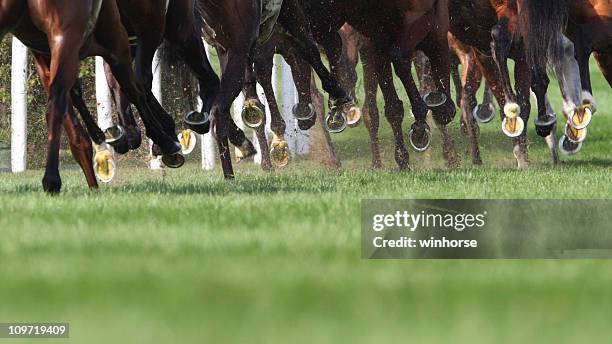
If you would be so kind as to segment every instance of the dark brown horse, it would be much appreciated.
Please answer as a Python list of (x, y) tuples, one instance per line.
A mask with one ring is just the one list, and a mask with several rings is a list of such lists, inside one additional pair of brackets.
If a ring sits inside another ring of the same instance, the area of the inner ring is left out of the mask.
[(90, 187), (97, 187), (90, 158), (92, 154), (91, 142), (71, 110), (70, 91), (77, 79), (79, 60), (85, 56), (102, 55), (111, 66), (114, 74), (126, 92), (127, 97), (135, 104), (143, 116), (147, 127), (147, 134), (157, 143), (168, 160), (180, 163), (180, 147), (174, 134), (169, 128), (167, 121), (170, 117), (148, 92), (138, 83), (131, 67), (131, 59), (128, 43), (128, 34), (121, 22), (117, 3), (111, 0), (95, 1), (91, 0), (77, 1), (56, 1), (52, 2), (1, 0), (0, 5), (0, 34), (11, 32), (29, 47), (35, 54), (44, 84), (49, 96), (47, 112), (48, 140), (47, 162), (42, 184), (45, 192), (58, 193), (62, 187), (59, 172), (59, 148), (61, 125), (67, 130), (73, 152), (83, 169)]

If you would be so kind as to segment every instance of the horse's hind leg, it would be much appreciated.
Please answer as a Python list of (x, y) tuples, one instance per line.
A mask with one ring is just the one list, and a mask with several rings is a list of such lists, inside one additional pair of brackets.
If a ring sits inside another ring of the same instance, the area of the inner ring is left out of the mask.
[(65, 117), (63, 121), (63, 126), (68, 136), (71, 150), (73, 157), (80, 165), (85, 175), (88, 184), (90, 188), (97, 188), (98, 186), (94, 171), (92, 162), (93, 150), (91, 142), (86, 132), (76, 117), (76, 116), (71, 106), (68, 111), (68, 116)]
[(59, 157), (61, 125), (71, 103), (69, 93), (77, 78), (79, 61), (79, 49), (74, 48), (81, 46), (82, 35), (78, 33), (84, 31), (86, 23), (82, 23), (82, 31), (78, 30), (79, 24), (74, 22), (73, 31), (65, 32), (54, 27), (49, 36), (51, 55), (51, 60), (47, 84), (49, 96), (47, 109), (48, 146), (45, 173), (42, 182), (44, 190), (50, 193), (58, 193), (61, 188), (61, 179), (59, 173)]
[[(49, 131), (49, 148), (45, 173), (43, 180), (43, 188), (48, 192), (55, 193), (61, 190), (61, 181), (59, 177), (58, 162), (59, 144), (60, 131), (59, 124), (63, 123), (65, 129), (68, 134), (69, 141), (74, 158), (80, 164), (90, 188), (94, 188), (98, 186), (93, 170), (91, 159), (93, 153), (91, 141), (78, 121), (72, 107), (69, 97), (69, 90), (62, 86), (62, 80), (69, 84), (71, 79), (75, 82), (78, 62), (78, 55), (71, 57), (76, 59), (74, 69), (68, 66), (61, 68), (52, 64), (42, 56), (35, 54), (36, 66), (45, 89), (49, 97), (49, 108), (56, 113), (47, 113), (47, 123)], [(58, 55), (51, 55), (56, 58), (63, 56), (64, 47), (55, 47), (54, 51)], [(61, 100), (61, 105), (56, 107), (52, 105), (54, 100)], [(70, 72), (74, 72), (74, 78), (70, 77)], [(67, 77), (61, 78), (62, 74)], [(58, 113), (63, 115), (58, 117)]]
[(296, 0), (283, 0), (281, 12), (279, 16), (278, 21), (290, 34), (289, 38), (301, 55), (313, 68), (321, 80), (323, 89), (328, 93), (333, 100), (339, 102), (338, 105), (343, 105), (348, 102), (352, 101), (346, 92), (340, 86), (338, 81), (326, 68), (321, 59), (320, 54), (313, 37), (309, 23), (300, 6)]
[(482, 76), (479, 71), (477, 66), (474, 62), (471, 54), (462, 54), (461, 57), (463, 68), (463, 73), (462, 77), (463, 89), (460, 105), (462, 110), (463, 122), (465, 126), (470, 142), (472, 161), (474, 165), (482, 165), (482, 161), (479, 148), (478, 138), (479, 134), (478, 125), (475, 120), (473, 114), (477, 106), (476, 93), (481, 83)]
[(118, 23), (119, 13), (115, 3), (104, 1), (95, 31), (96, 45), (92, 47), (96, 54), (102, 56), (110, 66), (113, 74), (130, 102), (135, 105), (144, 122), (147, 136), (153, 140), (159, 147), (163, 154), (164, 163), (170, 167), (179, 167), (184, 163), (184, 159), (180, 154), (181, 148), (175, 133), (174, 122), (170, 116), (157, 101), (148, 88), (137, 81), (132, 65), (132, 60), (128, 40), (128, 35), (126, 29)]
[(219, 148), (224, 175), (226, 179), (233, 179), (234, 175), (228, 143), (228, 139), (235, 146), (240, 150), (243, 158), (247, 158), (256, 154), (255, 146), (247, 139), (243, 131), (237, 127), (230, 117), (230, 108), (232, 103), (240, 93), (245, 79), (245, 72), (249, 59), (249, 55), (247, 51), (228, 51), (222, 61), (222, 76), (219, 90), (216, 101), (211, 110), (211, 128), (216, 136), (219, 144)]
[(298, 119), (298, 126), (300, 130), (306, 131), (313, 127), (316, 123), (317, 117), (313, 101), (311, 92), (312, 70), (310, 65), (297, 55), (293, 49), (287, 49), (282, 51), (282, 55), (290, 66), (292, 75), (298, 94), (298, 104), (295, 105), (293, 109), (293, 114), (299, 118), (309, 118), (307, 119)]
[[(528, 122), (531, 108), (530, 99), (530, 95), (531, 75), (529, 66), (524, 59), (520, 59), (516, 61), (515, 70), (515, 79), (518, 103), (521, 109), (520, 117), (521, 117), (526, 125)], [(529, 167), (527, 130), (525, 128), (519, 136), (512, 139), (514, 146), (513, 151), (519, 167), (521, 169)]]
[(99, 145), (105, 142), (105, 136), (104, 134), (97, 124), (91, 113), (87, 107), (82, 97), (83, 95), (81, 82), (78, 78), (70, 93), (71, 95), (72, 104), (73, 104), (80, 114), (84, 122), (88, 132), (91, 138), (95, 143)]
[[(274, 55), (260, 56), (255, 57), (255, 68), (257, 79), (262, 87), (266, 97), (270, 111), (271, 123), (271, 129), (274, 135), (270, 149), (271, 162), (277, 167), (282, 167), (288, 165), (290, 158), (290, 153), (288, 144), (285, 138), (286, 130), (286, 124), (280, 112), (272, 84), (272, 70), (274, 67), (273, 61)], [(288, 102), (288, 99), (283, 99), (283, 102)]]
[(600, 50), (594, 52), (594, 56), (598, 64), (601, 71), (611, 87), (612, 87), (612, 45), (604, 49)]
[(372, 167), (376, 169), (383, 167), (380, 154), (380, 145), (378, 133), (379, 127), (379, 113), (377, 105), (378, 78), (377, 75), (376, 56), (372, 56), (375, 54), (371, 51), (371, 47), (364, 45), (360, 51), (363, 63), (364, 85), (365, 98), (364, 103), (364, 109), (363, 113), (364, 117), (364, 122), (369, 134), (372, 154)]
[[(450, 87), (450, 67), (451, 63), (448, 36), (448, 26), (449, 26), (447, 9), (441, 7), (437, 9), (438, 16), (435, 25), (435, 30), (431, 32), (419, 46), (425, 54), (430, 59), (432, 77), (438, 93), (445, 95), (437, 102), (433, 102), (437, 99), (428, 100), (428, 104), (432, 112), (432, 116), (442, 136), (443, 148), (443, 153), (449, 167), (458, 167), (460, 162), (456, 152), (454, 141), (448, 132), (447, 125), (451, 122), (455, 115), (456, 111), (455, 104), (451, 98)], [(443, 104), (440, 100), (444, 100)]]
[(250, 111), (248, 107), (257, 108), (257, 111), (263, 111), (262, 122), (254, 130), (256, 134), (260, 149), (261, 159), (262, 157), (261, 165), (264, 171), (272, 171), (272, 165), (270, 159), (268, 140), (266, 134), (266, 118), (265, 109), (259, 98), (257, 91), (257, 79), (251, 63), (249, 63), (246, 68), (245, 73), (245, 81), (243, 87), (243, 91), (245, 98), (245, 111)]

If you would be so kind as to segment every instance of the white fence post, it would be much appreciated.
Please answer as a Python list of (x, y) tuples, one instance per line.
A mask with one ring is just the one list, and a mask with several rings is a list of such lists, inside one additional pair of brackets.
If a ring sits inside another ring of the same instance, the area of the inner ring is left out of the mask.
[(299, 98), (290, 67), (283, 58), (279, 57), (275, 59), (275, 67), (273, 71), (280, 69), (281, 77), (281, 81), (279, 84), (274, 73), (273, 80), (275, 87), (275, 91), (277, 99), (281, 98), (282, 104), (280, 111), (286, 124), (286, 133), (285, 138), (289, 145), (291, 151), (294, 156), (307, 154), (309, 152), (311, 139), (309, 134), (300, 130), (292, 111), (294, 105), (298, 103)]
[[(202, 165), (202, 169), (208, 171), (213, 170), (215, 166), (215, 145), (214, 138), (211, 131), (208, 134), (200, 135), (201, 141), (201, 151)], [(205, 41), (204, 44), (209, 62), (212, 64), (212, 55), (210, 50), (211, 48)], [(202, 101), (198, 96), (198, 105), (199, 111), (202, 111)]]
[[(155, 97), (160, 104), (163, 105), (162, 93), (161, 86), (161, 63), (159, 53), (159, 49), (155, 54), (152, 63), (153, 78), (152, 83), (152, 92)], [(157, 157), (153, 156), (152, 149), (153, 145), (153, 141), (149, 139), (149, 155), (151, 159), (149, 163), (149, 167), (154, 170), (158, 170), (162, 168), (161, 161)]]
[(96, 93), (97, 113), (98, 125), (103, 130), (113, 126), (112, 115), (112, 107), (110, 91), (105, 73), (104, 60), (102, 57), (95, 57), (95, 77)]
[(12, 46), (11, 86), (11, 169), (13, 173), (22, 172), (26, 170), (27, 144), (27, 73), (28, 51), (26, 46), (21, 43), (18, 39), (13, 37)]

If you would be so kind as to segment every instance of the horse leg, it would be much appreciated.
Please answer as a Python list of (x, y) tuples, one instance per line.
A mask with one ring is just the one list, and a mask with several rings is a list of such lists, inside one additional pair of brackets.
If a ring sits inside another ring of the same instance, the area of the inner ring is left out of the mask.
[(381, 89), (385, 102), (385, 116), (390, 124), (393, 132), (395, 143), (394, 155), (396, 162), (401, 170), (409, 169), (409, 154), (405, 144), (402, 130), (402, 126), (404, 115), (404, 107), (395, 90), (393, 82), (393, 73), (390, 59), (382, 51), (375, 49), (370, 49), (369, 56), (370, 62), (376, 70), (376, 79)]
[[(517, 103), (517, 98), (512, 87), (510, 79), (510, 73), (507, 65), (507, 61), (509, 57), (512, 44), (512, 41), (507, 18), (502, 18), (496, 26), (491, 31), (492, 37), (493, 39), (491, 45), (494, 60), (496, 64), (499, 74), (502, 88), (504, 93), (505, 103), (503, 110), (504, 116), (509, 117), (513, 119), (518, 117), (524, 110)], [(518, 135), (521, 133), (511, 132), (510, 135)], [(512, 127), (517, 130), (517, 126)]]
[(281, 11), (278, 19), (278, 23), (289, 32), (289, 39), (294, 45), (302, 58), (308, 62), (312, 67), (321, 80), (323, 89), (330, 95), (332, 104), (340, 106), (350, 103), (353, 101), (341, 87), (338, 81), (326, 68), (321, 59), (320, 53), (314, 40), (309, 23), (302, 9), (296, 0), (284, 0)]
[(612, 45), (604, 49), (595, 51), (594, 54), (595, 60), (596, 60), (601, 71), (611, 87), (612, 87)]
[(340, 82), (342, 87), (349, 92), (350, 96), (354, 99), (356, 99), (356, 87), (358, 79), (357, 70), (356, 70), (359, 59), (359, 34), (351, 27), (347, 23), (338, 31), (342, 39), (342, 65), (343, 69), (340, 73)]
[(451, 98), (450, 89), (450, 50), (448, 45), (447, 32), (440, 32), (437, 30), (430, 34), (428, 38), (422, 45), (422, 50), (429, 58), (432, 71), (433, 80), (438, 92), (445, 95), (446, 101), (442, 104), (432, 108), (432, 116), (442, 136), (443, 148), (443, 153), (449, 167), (455, 168), (459, 166), (460, 162), (455, 149), (454, 141), (448, 132), (446, 125), (451, 122), (456, 112), (455, 105)]
[(297, 55), (296, 50), (288, 46), (291, 44), (284, 44), (280, 46), (281, 50), (280, 52), (290, 66), (293, 80), (297, 90), (298, 98), (298, 103), (293, 107), (292, 111), (295, 117), (298, 118), (298, 126), (300, 130), (307, 131), (315, 125), (317, 117), (313, 103), (311, 92), (312, 70), (310, 65)]
[(110, 66), (104, 62), (105, 74), (112, 98), (116, 106), (118, 114), (119, 123), (125, 128), (129, 150), (136, 150), (142, 145), (142, 138), (140, 130), (135, 119), (131, 104), (124, 93), (115, 77), (113, 75)]
[(243, 160), (256, 154), (255, 146), (247, 139), (245, 133), (239, 128), (236, 125), (230, 116), (230, 108), (232, 103), (240, 93), (245, 79), (245, 73), (249, 59), (249, 54), (245, 51), (228, 51), (223, 58), (222, 75), (219, 91), (216, 99), (210, 113), (211, 121), (211, 128), (216, 136), (223, 170), (225, 179), (233, 179), (234, 175), (229, 148), (228, 140), (240, 150)]
[(372, 167), (376, 169), (383, 167), (380, 155), (380, 146), (378, 133), (379, 127), (379, 113), (377, 105), (377, 100), (378, 84), (376, 55), (367, 41), (360, 51), (363, 65), (364, 85), (365, 98), (364, 103), (364, 122), (369, 134), (372, 154)]
[(456, 98), (455, 97), (456, 104), (460, 104), (463, 91), (462, 78), (459, 71), (460, 59), (456, 54), (451, 54), (451, 63), (450, 67), (451, 77), (455, 86)]
[(411, 70), (412, 66), (411, 62), (398, 58), (398, 54), (391, 54), (396, 75), (398, 76), (402, 83), (410, 100), (412, 112), (414, 116), (415, 121), (412, 125), (409, 135), (409, 141), (413, 148), (418, 151), (424, 151), (429, 147), (431, 140), (430, 128), (427, 122), (428, 107), (421, 96), (419, 91), (413, 79)]
[(78, 78), (70, 92), (72, 103), (77, 110), (80, 114), (85, 124), (88, 133), (92, 140), (99, 145), (105, 142), (105, 136), (102, 130), (100, 129), (88, 108), (87, 107), (83, 99), (83, 95), (82, 86), (80, 79)]
[[(289, 163), (290, 153), (287, 141), (285, 140), (286, 124), (280, 112), (272, 84), (272, 70), (274, 67), (273, 61), (275, 55), (271, 54), (257, 54), (255, 61), (255, 69), (257, 78), (264, 91), (270, 111), (271, 123), (271, 129), (274, 135), (271, 146), (270, 155), (272, 158), (272, 163), (277, 167), (284, 167)], [(283, 103), (289, 100), (283, 99)]]
[(92, 162), (93, 150), (92, 144), (87, 134), (87, 133), (78, 120), (71, 106), (68, 108), (68, 116), (65, 117), (63, 121), (63, 126), (68, 136), (71, 150), (73, 157), (79, 164), (85, 175), (88, 184), (90, 188), (97, 188), (98, 184), (95, 176)]
[[(524, 123), (528, 123), (531, 108), (530, 97), (531, 74), (529, 65), (524, 58), (516, 60), (515, 69), (515, 80), (517, 92), (517, 97), (518, 103), (521, 109), (520, 117)], [(527, 168), (529, 164), (528, 151), (528, 147), (527, 131), (525, 127), (521, 134), (517, 137), (513, 137), (512, 139), (514, 147), (513, 151), (517, 161), (519, 169)]]
[(174, 121), (157, 101), (150, 90), (137, 81), (132, 65), (132, 60), (128, 40), (128, 35), (124, 26), (117, 23), (113, 18), (119, 18), (119, 12), (114, 2), (104, 2), (98, 21), (96, 33), (96, 46), (93, 47), (97, 54), (103, 57), (109, 65), (113, 74), (130, 102), (135, 105), (144, 122), (147, 136), (153, 140), (159, 147), (163, 155), (164, 163), (170, 167), (180, 167), (184, 162), (184, 158), (180, 155), (181, 147), (175, 134)]
[(245, 81), (243, 85), (243, 92), (245, 96), (245, 103), (243, 112), (248, 110), (250, 108), (256, 108), (258, 112), (262, 112), (261, 121), (258, 126), (254, 128), (259, 144), (262, 161), (261, 166), (264, 171), (272, 171), (272, 164), (270, 160), (268, 141), (266, 134), (266, 118), (265, 109), (258, 96), (257, 89), (257, 78), (253, 69), (253, 65), (250, 61), (245, 70)]
[(532, 67), (532, 83), (531, 87), (537, 100), (538, 113), (538, 117), (535, 122), (536, 130), (537, 134), (542, 137), (548, 137), (553, 132), (556, 122), (556, 114), (553, 112), (549, 112), (546, 106), (546, 94), (549, 84), (549, 80), (546, 69), (544, 69), (537, 67)]
[(474, 165), (482, 165), (482, 161), (480, 153), (478, 140), (479, 136), (479, 128), (473, 115), (477, 105), (476, 93), (480, 86), (482, 77), (477, 65), (475, 63), (471, 54), (467, 53), (460, 56), (463, 67), (463, 73), (462, 78), (463, 90), (461, 97), (460, 105), (462, 110), (463, 121), (470, 142), (472, 161)]
[[(59, 176), (59, 167), (58, 162), (59, 156), (54, 154), (59, 153), (59, 139), (61, 131), (59, 124), (63, 123), (68, 135), (71, 148), (75, 160), (80, 164), (90, 188), (97, 188), (98, 184), (94, 174), (91, 159), (93, 154), (91, 141), (76, 118), (69, 97), (69, 91), (65, 85), (76, 82), (76, 75), (78, 68), (78, 55), (70, 55), (65, 46), (59, 44), (52, 49), (52, 57), (51, 63), (45, 58), (38, 54), (34, 54), (37, 69), (49, 98), (48, 110), (55, 111), (55, 113), (47, 112), (47, 123), (49, 131), (49, 143), (50, 147), (48, 151), (47, 164), (43, 181), (44, 190), (51, 193), (58, 193), (61, 188), (61, 180)], [(53, 58), (71, 58), (67, 65), (54, 66)], [(52, 103), (59, 100), (62, 104), (58, 106)], [(64, 33), (63, 37), (71, 37)], [(74, 73), (71, 79), (70, 73)], [(58, 117), (58, 113), (63, 115)], [(55, 74), (53, 71), (55, 66)]]
[[(545, 137), (545, 141), (548, 147), (551, 157), (552, 161), (555, 166), (560, 164), (561, 162), (558, 151), (557, 147), (557, 143), (556, 134), (554, 129), (556, 129), (556, 122), (553, 129), (550, 134)], [(544, 98), (544, 105), (546, 110), (548, 114), (553, 114), (555, 117), (556, 115), (547, 95)], [(536, 100), (538, 103), (538, 107), (541, 107), (539, 102), (536, 95)]]

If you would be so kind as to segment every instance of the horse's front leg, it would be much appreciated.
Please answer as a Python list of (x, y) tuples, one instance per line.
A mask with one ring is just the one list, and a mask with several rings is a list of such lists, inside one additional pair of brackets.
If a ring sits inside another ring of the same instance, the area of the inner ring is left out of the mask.
[(492, 38), (491, 46), (494, 60), (498, 70), (502, 88), (504, 93), (505, 103), (503, 110), (505, 118), (502, 124), (502, 129), (505, 134), (510, 137), (518, 137), (523, 132), (525, 125), (520, 116), (526, 110), (520, 108), (510, 80), (510, 74), (507, 63), (512, 46), (512, 41), (507, 18), (502, 18), (496, 26), (491, 30)]
[[(530, 97), (531, 75), (529, 66), (524, 57), (516, 61), (514, 73), (517, 92), (517, 98), (519, 106), (521, 109), (520, 116), (516, 119), (522, 119), (522, 123), (528, 123), (530, 112), (531, 110)], [(521, 133), (517, 136), (512, 137), (513, 145), (514, 145), (513, 152), (518, 164), (518, 169), (523, 169), (529, 167), (527, 130), (525, 126), (522, 130), (515, 130)], [(509, 123), (506, 121), (504, 126), (509, 132), (513, 131), (508, 129)]]
[[(46, 119), (47, 123), (48, 137), (47, 158), (44, 176), (42, 182), (45, 191), (51, 193), (59, 193), (61, 189), (61, 180), (59, 172), (59, 156), (61, 129), (61, 125), (70, 105), (70, 97), (69, 93), (76, 80), (78, 72), (79, 58), (78, 49), (74, 48), (81, 46), (82, 40), (82, 36), (78, 34), (78, 27), (76, 32), (53, 32), (49, 38), (51, 56), (51, 60), (49, 76), (46, 87), (49, 91)], [(82, 27), (84, 32), (85, 26)]]
[[(340, 132), (346, 127), (347, 121), (357, 123), (361, 117), (361, 110), (355, 106), (354, 101), (340, 85), (336, 77), (330, 73), (323, 63), (308, 21), (305, 16), (302, 9), (296, 0), (285, 0), (283, 4), (278, 20), (279, 24), (283, 26), (290, 34), (289, 38), (296, 48), (301, 57), (309, 63), (321, 80), (323, 89), (330, 95), (330, 105), (332, 112), (326, 121), (328, 129), (332, 132)], [(342, 48), (340, 40), (340, 50)]]
[(122, 147), (123, 149), (116, 150), (122, 154), (127, 152), (127, 150), (136, 150), (141, 146), (142, 138), (140, 130), (135, 119), (131, 104), (115, 77), (113, 75), (110, 66), (106, 63), (104, 63), (105, 74), (112, 98), (117, 109), (119, 122), (122, 127), (125, 128), (125, 133), (127, 141), (127, 147)]
[[(45, 174), (42, 181), (44, 190), (50, 193), (58, 193), (61, 189), (61, 179), (59, 173), (59, 144), (62, 122), (66, 129), (73, 155), (82, 168), (90, 187), (95, 189), (98, 185), (93, 170), (91, 159), (92, 153), (92, 146), (91, 141), (78, 122), (74, 113), (70, 99), (70, 90), (75, 82), (78, 69), (78, 54), (71, 54), (68, 47), (61, 43), (51, 46), (52, 57), (50, 61), (38, 54), (34, 54), (37, 69), (49, 98), (47, 112), (47, 122), (49, 141)], [(78, 43), (77, 38), (73, 35), (63, 33), (62, 38), (70, 42)]]

